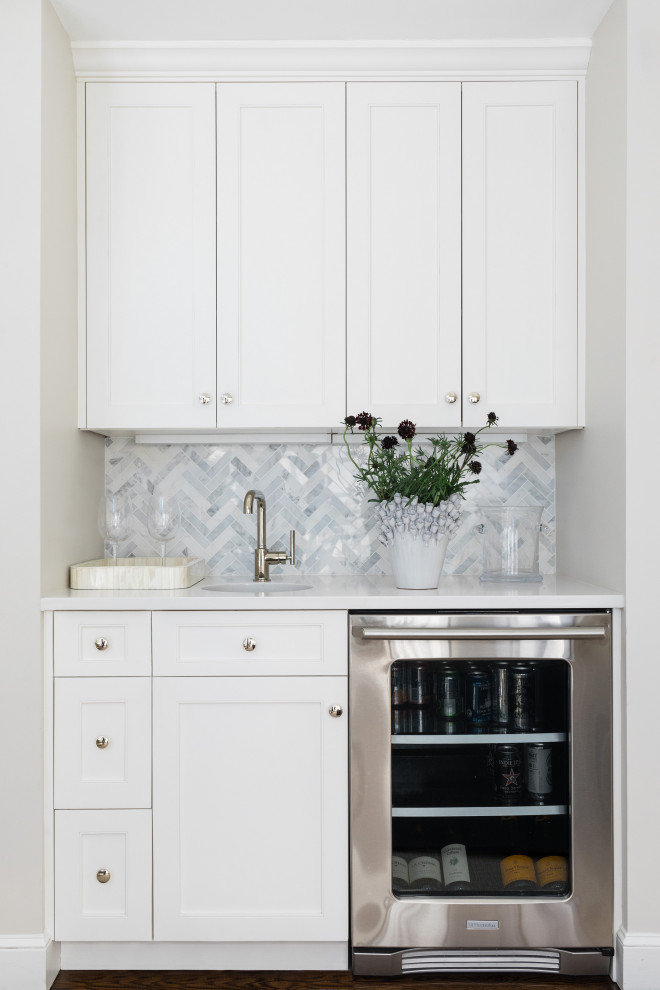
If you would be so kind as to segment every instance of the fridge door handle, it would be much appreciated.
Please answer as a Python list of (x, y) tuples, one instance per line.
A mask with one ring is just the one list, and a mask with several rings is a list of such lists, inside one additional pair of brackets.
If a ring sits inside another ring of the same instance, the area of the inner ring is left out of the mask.
[(570, 627), (507, 628), (503, 627), (445, 628), (414, 628), (360, 627), (353, 629), (356, 637), (366, 640), (506, 640), (568, 640), (594, 638), (604, 638), (607, 634), (607, 628), (599, 626), (587, 627)]

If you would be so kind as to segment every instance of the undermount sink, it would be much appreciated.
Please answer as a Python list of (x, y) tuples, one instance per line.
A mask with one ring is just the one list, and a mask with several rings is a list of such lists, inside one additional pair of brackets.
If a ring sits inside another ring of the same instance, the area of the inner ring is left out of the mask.
[(244, 593), (248, 592), (257, 593), (282, 593), (302, 591), (311, 588), (310, 584), (281, 581), (258, 582), (250, 581), (233, 581), (205, 586), (202, 590), (217, 593)]

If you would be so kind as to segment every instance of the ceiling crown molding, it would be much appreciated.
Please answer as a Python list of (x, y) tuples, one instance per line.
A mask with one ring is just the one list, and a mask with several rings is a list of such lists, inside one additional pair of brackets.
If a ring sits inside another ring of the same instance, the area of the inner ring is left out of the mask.
[(453, 79), (577, 77), (586, 73), (591, 47), (590, 39), (503, 39), (495, 41), (421, 41), (249, 42), (73, 42), (72, 51), (76, 75), (83, 79), (171, 79), (216, 81), (226, 79), (397, 79), (444, 78)]

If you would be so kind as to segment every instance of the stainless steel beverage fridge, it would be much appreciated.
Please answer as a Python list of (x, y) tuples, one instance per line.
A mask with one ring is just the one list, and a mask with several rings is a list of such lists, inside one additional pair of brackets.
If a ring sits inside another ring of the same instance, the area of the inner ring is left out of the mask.
[(351, 616), (351, 722), (352, 940), (354, 973), (376, 975), (459, 970), (552, 972), (564, 974), (607, 974), (613, 949), (612, 791), (611, 778), (611, 615), (606, 612), (515, 612), (372, 614)]

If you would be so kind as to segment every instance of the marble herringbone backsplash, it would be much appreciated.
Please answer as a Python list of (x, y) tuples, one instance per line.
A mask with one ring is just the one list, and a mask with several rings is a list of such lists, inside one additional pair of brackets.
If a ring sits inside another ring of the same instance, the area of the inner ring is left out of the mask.
[[(362, 574), (391, 574), (388, 552), (378, 541), (374, 508), (358, 490), (342, 446), (303, 444), (138, 444), (127, 438), (106, 439), (106, 491), (130, 491), (135, 513), (134, 535), (119, 548), (120, 555), (152, 555), (155, 549), (146, 527), (146, 503), (153, 490), (178, 495), (183, 517), (178, 537), (168, 546), (168, 554), (205, 558), (213, 574), (251, 575), (256, 537), (256, 517), (242, 515), (244, 493), (250, 488), (262, 489), (267, 499), (268, 547), (287, 549), (289, 529), (296, 529), (298, 572), (319, 575)], [(450, 542), (443, 574), (479, 574), (481, 570), (481, 539), (478, 532), (477, 504), (543, 505), (540, 564), (541, 573), (555, 573), (555, 446), (553, 437), (530, 437), (512, 458), (498, 448), (488, 448), (480, 456), (483, 466), (480, 483), (470, 487), (459, 529)], [(275, 568), (274, 573), (285, 573), (285, 569)]]

